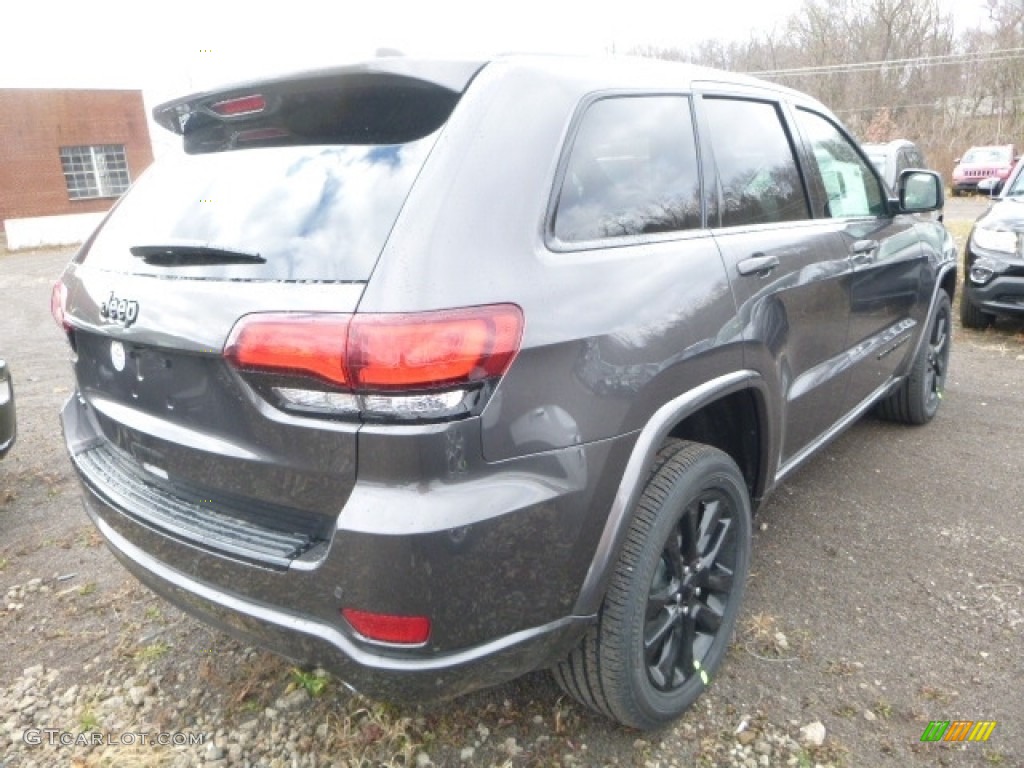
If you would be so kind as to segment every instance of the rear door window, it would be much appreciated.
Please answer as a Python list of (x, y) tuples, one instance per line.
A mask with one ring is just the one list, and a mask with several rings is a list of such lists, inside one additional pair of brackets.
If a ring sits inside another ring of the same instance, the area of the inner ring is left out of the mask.
[(800, 129), (810, 143), (816, 167), (821, 177), (828, 199), (827, 214), (833, 218), (879, 216), (884, 214), (886, 197), (875, 175), (856, 150), (853, 144), (834, 123), (822, 116), (803, 109), (797, 109), (796, 113)]
[(638, 96), (605, 98), (595, 102), (588, 107), (574, 139), (557, 201), (553, 229), (556, 240), (569, 243), (696, 229), (702, 226), (701, 189), (690, 102), (686, 96)]
[(703, 102), (708, 121), (722, 195), (722, 227), (794, 221), (809, 218), (809, 207), (792, 146), (776, 103), (717, 97), (706, 97)]

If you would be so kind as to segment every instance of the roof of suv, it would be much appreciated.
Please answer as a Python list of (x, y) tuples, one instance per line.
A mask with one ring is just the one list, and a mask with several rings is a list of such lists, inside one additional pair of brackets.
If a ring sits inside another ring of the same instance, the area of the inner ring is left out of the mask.
[(563, 83), (573, 83), (582, 91), (623, 88), (677, 89), (699, 83), (711, 83), (760, 89), (786, 96), (795, 101), (818, 103), (801, 92), (751, 77), (686, 63), (630, 56), (571, 56), (528, 54), (501, 55), (489, 60), (450, 60), (389, 56), (351, 65), (285, 74), (264, 79), (236, 83), (166, 102), (154, 108), (154, 119), (165, 128), (179, 134), (183, 133), (184, 117), (200, 109), (207, 111), (214, 105), (250, 94), (256, 88), (273, 92), (297, 93), (324, 86), (340, 79), (372, 82), (389, 81), (414, 81), (459, 93), (463, 92), (481, 69), (487, 66), (498, 66), (509, 69), (538, 70)]

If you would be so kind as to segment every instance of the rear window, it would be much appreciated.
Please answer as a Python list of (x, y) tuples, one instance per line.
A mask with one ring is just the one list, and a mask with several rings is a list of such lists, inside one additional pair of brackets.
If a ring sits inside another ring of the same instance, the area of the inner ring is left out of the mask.
[[(163, 159), (150, 168), (124, 197), (83, 258), (89, 266), (124, 273), (216, 279), (354, 281), (367, 279), (436, 137), (437, 133), (405, 144), (361, 146), (296, 146), (239, 150)], [(160, 266), (132, 254), (131, 247), (197, 245), (258, 255), (263, 262)]]
[[(383, 60), (367, 65), (308, 73), (193, 95), (158, 106), (153, 113), (162, 126), (181, 135), (186, 155), (160, 160), (126, 194), (83, 258), (89, 266), (124, 273), (214, 279), (311, 281), (362, 281), (368, 278), (430, 150), (480, 64), (419, 63)], [(417, 70), (427, 80), (388, 70), (405, 68)]]

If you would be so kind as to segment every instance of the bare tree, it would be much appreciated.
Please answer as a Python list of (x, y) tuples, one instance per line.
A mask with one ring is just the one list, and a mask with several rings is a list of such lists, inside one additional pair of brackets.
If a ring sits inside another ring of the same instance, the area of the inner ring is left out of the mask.
[(690, 49), (636, 51), (644, 55), (685, 60), (754, 74), (808, 92), (826, 103), (858, 137), (875, 141), (908, 138), (922, 146), (931, 165), (949, 175), (954, 160), (971, 144), (1024, 142), (1024, 0), (988, 0), (991, 20), (980, 28), (956, 35), (951, 17), (944, 12), (938, 0), (808, 0), (782, 24), (742, 42), (706, 41)]

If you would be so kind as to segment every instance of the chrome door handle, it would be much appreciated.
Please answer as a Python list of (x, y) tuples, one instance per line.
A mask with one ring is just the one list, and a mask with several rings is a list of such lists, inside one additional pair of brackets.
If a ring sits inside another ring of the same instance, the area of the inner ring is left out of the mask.
[(755, 274), (762, 276), (766, 275), (779, 266), (779, 260), (777, 256), (771, 255), (757, 254), (737, 263), (737, 270), (740, 275), (747, 276)]

